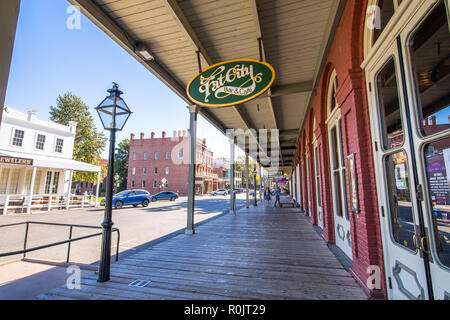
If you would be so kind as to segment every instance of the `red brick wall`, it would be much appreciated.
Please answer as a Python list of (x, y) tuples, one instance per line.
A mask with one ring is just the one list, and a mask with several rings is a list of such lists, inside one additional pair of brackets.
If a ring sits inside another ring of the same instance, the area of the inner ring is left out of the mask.
[[(166, 178), (168, 182), (168, 186), (165, 190), (179, 193), (181, 195), (187, 195), (189, 161), (190, 157), (189, 152), (189, 140), (188, 133), (180, 131), (176, 133), (176, 137), (168, 137), (164, 134), (158, 138), (152, 133), (151, 137), (146, 139), (142, 133), (139, 139), (135, 139), (131, 134), (128, 180), (127, 189), (144, 189), (154, 194), (164, 190), (159, 187), (161, 179)], [(210, 150), (206, 148), (206, 140), (197, 140), (197, 151), (199, 155), (199, 160), (203, 163), (197, 164), (197, 174), (205, 172), (212, 173), (212, 165), (209, 169), (204, 162), (206, 158), (213, 159), (213, 154)], [(166, 159), (167, 151), (171, 154), (170, 159)], [(158, 160), (155, 160), (155, 153), (158, 152), (159, 156)], [(182, 160), (178, 156), (178, 152), (182, 152)], [(144, 153), (147, 153), (147, 160), (144, 160)], [(166, 176), (166, 168), (169, 168), (169, 174)], [(134, 167), (135, 169), (135, 175), (131, 174)], [(147, 169), (146, 175), (143, 172), (143, 168)], [(142, 187), (142, 181), (145, 181), (145, 187)], [(132, 160), (135, 153), (136, 155), (136, 160)], [(154, 188), (154, 180), (158, 184)], [(132, 181), (134, 181), (134, 188), (132, 188)], [(157, 174), (155, 174), (155, 168), (157, 168)]]
[[(363, 42), (363, 35), (365, 23), (365, 13), (367, 4), (365, 0), (348, 0), (343, 15), (336, 32), (329, 54), (307, 117), (299, 143), (302, 157), (302, 166), (308, 165), (311, 169), (311, 190), (315, 193), (314, 182), (313, 150), (311, 146), (312, 116), (314, 113), (317, 123), (316, 135), (320, 150), (320, 160), (322, 203), (324, 214), (324, 221), (323, 238), (329, 243), (335, 243), (330, 172), (330, 167), (327, 126), (325, 122), (327, 117), (327, 95), (329, 79), (332, 71), (336, 69), (339, 85), (336, 94), (336, 98), (341, 109), (344, 151), (345, 156), (356, 153), (356, 160), (360, 207), (361, 212), (357, 214), (350, 212), (351, 233), (353, 249), (353, 266), (351, 272), (363, 288), (369, 295), (379, 297), (386, 297), (386, 285), (385, 281), (382, 245), (375, 184), (375, 176), (369, 118), (364, 73), (359, 67), (362, 62)], [(383, 273), (382, 290), (369, 290), (366, 286), (366, 281), (369, 276), (366, 269), (371, 265), (376, 265), (380, 267)], [(306, 212), (311, 212), (316, 223), (315, 212), (316, 200), (314, 195), (311, 200), (314, 207), (309, 210), (305, 197)], [(306, 164), (304, 155), (307, 148), (310, 153), (310, 162)], [(306, 179), (302, 178), (302, 190), (307, 196)], [(350, 193), (347, 189), (347, 203), (350, 203)]]

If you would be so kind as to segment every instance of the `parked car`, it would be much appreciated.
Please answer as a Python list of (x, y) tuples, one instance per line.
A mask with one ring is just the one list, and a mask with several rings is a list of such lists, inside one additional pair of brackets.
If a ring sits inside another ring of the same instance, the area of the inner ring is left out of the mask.
[(173, 192), (159, 192), (161, 193), (156, 194), (151, 197), (151, 201), (154, 202), (162, 200), (167, 200), (174, 201), (179, 198), (178, 194)]
[(225, 196), (229, 194), (229, 192), (225, 189), (221, 189), (214, 191), (210, 194), (213, 196), (219, 195), (223, 195)]
[[(120, 209), (124, 206), (131, 205), (135, 207), (142, 205), (143, 207), (147, 207), (151, 200), (151, 196), (149, 192), (145, 190), (125, 190), (114, 195), (113, 197), (112, 206), (116, 208), (116, 209)], [(100, 205), (105, 206), (106, 204), (105, 199), (102, 199)]]

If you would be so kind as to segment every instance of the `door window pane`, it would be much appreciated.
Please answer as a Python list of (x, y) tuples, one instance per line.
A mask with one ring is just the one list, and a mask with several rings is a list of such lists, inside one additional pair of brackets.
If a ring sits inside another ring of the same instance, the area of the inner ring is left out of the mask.
[(413, 36), (410, 42), (410, 48), (418, 97), (419, 114), (422, 120), (421, 127), (421, 132), (425, 136), (450, 129), (450, 100), (448, 95), (450, 86), (450, 37), (445, 5), (443, 0), (441, 0), (438, 5), (428, 17), (420, 26)]
[(437, 254), (441, 262), (450, 268), (450, 192), (449, 188), (450, 180), (450, 138), (446, 138), (427, 145), (425, 149), (425, 158), (427, 175), (427, 179), (430, 201), (433, 210), (432, 214), (433, 227), (435, 238)]
[(44, 192), (45, 194), (49, 194), (51, 189), (51, 182), (52, 172), (51, 171), (47, 172), (47, 173), (45, 185), (45, 188)]
[(334, 174), (335, 188), (336, 210), (336, 214), (341, 217), (343, 216), (342, 209), (341, 189), (341, 182), (340, 175), (339, 171), (335, 171)]
[(319, 150), (317, 146), (315, 149), (315, 166), (316, 180), (316, 184), (317, 202), (319, 207), (321, 207), (321, 197), (320, 178), (319, 157)]
[(337, 135), (337, 131), (336, 127), (333, 127), (331, 131), (331, 138), (332, 156), (332, 161), (333, 169), (338, 169), (338, 164), (339, 156)]
[(60, 173), (58, 172), (54, 172), (53, 183), (52, 188), (52, 192), (53, 194), (57, 194), (58, 193), (58, 189), (59, 179)]
[(383, 68), (377, 76), (377, 81), (380, 105), (380, 112), (383, 135), (383, 144), (385, 149), (390, 149), (402, 146), (404, 137), (401, 115), (401, 110), (397, 82), (397, 78), (394, 60), (392, 58)]
[[(374, 27), (374, 33), (373, 42), (374, 44), (383, 31), (394, 14), (395, 10), (394, 3), (395, 0), (379, 0), (377, 6), (380, 8), (379, 17), (375, 17), (380, 19), (379, 26)], [(375, 24), (377, 24), (376, 21)]]
[(387, 157), (385, 161), (387, 178), (389, 202), (390, 207), (389, 211), (391, 223), (391, 232), (394, 239), (397, 243), (414, 251), (416, 250), (413, 242), (413, 238), (415, 233), (415, 227), (411, 197), (409, 186), (408, 163), (405, 151), (401, 151)]

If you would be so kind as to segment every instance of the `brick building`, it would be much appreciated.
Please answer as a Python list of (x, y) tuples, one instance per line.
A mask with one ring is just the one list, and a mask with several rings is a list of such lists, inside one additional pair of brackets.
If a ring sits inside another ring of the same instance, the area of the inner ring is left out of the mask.
[[(91, 183), (93, 182), (81, 181), (76, 181), (72, 182), (72, 191), (74, 194), (81, 195), (86, 193), (89, 194), (95, 194), (95, 192), (97, 188), (97, 182)], [(106, 183), (107, 170), (102, 170), (103, 174), (104, 175), (100, 177), (100, 187), (99, 191), (101, 196), (105, 191)], [(101, 159), (98, 165), (102, 167), (102, 168), (107, 167), (108, 163), (108, 159)]]
[[(190, 156), (189, 153), (189, 131), (174, 131), (172, 137), (168, 137), (165, 131), (159, 139), (152, 131), (150, 138), (146, 139), (144, 133), (141, 133), (139, 139), (136, 139), (134, 134), (131, 135), (130, 142), (130, 151), (128, 180), (127, 189), (144, 189), (153, 194), (163, 191), (172, 191), (183, 195), (187, 194), (188, 169)], [(197, 139), (197, 157), (196, 184), (195, 189), (197, 194), (203, 194), (212, 192), (214, 183), (217, 183), (217, 175), (213, 173), (213, 152), (206, 145), (206, 139)]]

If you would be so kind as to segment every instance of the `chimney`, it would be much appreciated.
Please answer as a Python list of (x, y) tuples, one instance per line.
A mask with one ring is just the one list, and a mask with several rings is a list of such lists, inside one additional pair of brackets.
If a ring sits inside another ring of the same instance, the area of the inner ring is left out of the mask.
[(206, 145), (206, 139), (203, 139), (202, 143), (203, 141), (203, 145), (207, 146)]
[(151, 132), (151, 139), (154, 139), (155, 137), (155, 133), (153, 132)]
[(188, 136), (186, 134), (186, 132), (187, 131), (183, 130), (183, 137), (184, 137)]
[(69, 121), (69, 129), (71, 133), (75, 133), (76, 132), (77, 122), (73, 121)]
[(178, 137), (183, 137), (182, 132), (180, 129), (178, 132)]
[(143, 140), (145, 136), (145, 134), (143, 133), (140, 134), (140, 139)]
[(176, 138), (177, 136), (177, 131), (174, 130), (173, 133), (173, 138)]
[(436, 116), (431, 116), (430, 119), (430, 125), (436, 125)]
[(163, 139), (166, 138), (166, 133), (164, 130), (162, 133), (162, 137)]
[(31, 108), (27, 110), (28, 117), (27, 120), (31, 122), (32, 121), (33, 121), (36, 116), (38, 112), (37, 110)]
[(133, 133), (131, 133), (130, 140), (134, 140), (135, 136), (135, 134)]
[(428, 126), (429, 124), (428, 117), (424, 119), (423, 122), (423, 126)]
[(448, 120), (450, 124), (450, 116), (448, 116)]

